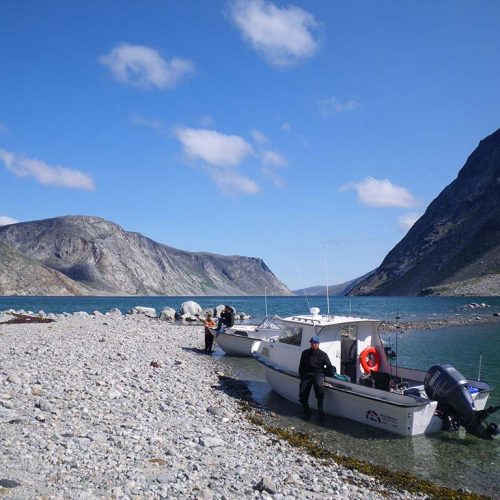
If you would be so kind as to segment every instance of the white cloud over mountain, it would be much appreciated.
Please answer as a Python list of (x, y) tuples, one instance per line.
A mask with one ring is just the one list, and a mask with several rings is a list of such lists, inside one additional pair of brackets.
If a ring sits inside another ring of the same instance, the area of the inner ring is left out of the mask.
[(0, 226), (8, 225), (13, 224), (18, 222), (20, 222), (10, 217), (2, 215), (0, 215)]
[(398, 217), (398, 226), (401, 231), (405, 233), (410, 229), (421, 216), (422, 214), (417, 213), (413, 212), (409, 212)]

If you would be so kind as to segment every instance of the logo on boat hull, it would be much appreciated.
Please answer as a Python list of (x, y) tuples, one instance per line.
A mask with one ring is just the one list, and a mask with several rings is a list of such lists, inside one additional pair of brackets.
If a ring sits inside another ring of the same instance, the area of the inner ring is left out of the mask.
[(376, 422), (381, 423), (381, 420), (378, 414), (373, 410), (368, 410), (366, 413), (366, 419)]

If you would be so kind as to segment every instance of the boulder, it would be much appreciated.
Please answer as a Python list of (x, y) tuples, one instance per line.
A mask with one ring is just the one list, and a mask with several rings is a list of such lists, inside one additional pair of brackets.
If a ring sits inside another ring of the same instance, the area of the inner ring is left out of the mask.
[(128, 314), (135, 315), (142, 315), (153, 318), (156, 318), (157, 316), (155, 308), (141, 306), (137, 306), (130, 310)]
[(106, 315), (117, 316), (121, 316), (122, 314), (119, 308), (114, 308), (107, 312), (106, 311)]
[(197, 303), (193, 301), (189, 301), (182, 303), (179, 310), (179, 314), (181, 317), (187, 314), (187, 315), (194, 316), (199, 315), (202, 313), (202, 309), (200, 305)]
[(175, 320), (176, 313), (175, 309), (174, 309), (170, 307), (166, 307), (161, 311), (160, 316), (160, 320), (166, 321), (170, 321)]

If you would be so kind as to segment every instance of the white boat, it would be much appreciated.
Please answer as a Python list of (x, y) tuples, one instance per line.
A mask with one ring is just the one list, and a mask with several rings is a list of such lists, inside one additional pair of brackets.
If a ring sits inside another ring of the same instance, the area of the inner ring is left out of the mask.
[[(391, 365), (379, 334), (379, 328), (382, 322), (378, 320), (319, 314), (319, 308), (311, 308), (310, 315), (293, 316), (282, 319), (284, 333), (281, 337), (261, 341), (253, 356), (263, 365), (267, 381), (276, 392), (291, 401), (299, 403), (299, 382), (298, 368), (302, 351), (310, 346), (309, 341), (312, 336), (320, 336), (320, 349), (327, 353), (337, 372), (333, 377), (325, 377), (325, 390), (324, 409), (325, 413), (346, 418), (404, 436), (412, 436), (439, 431), (443, 429), (457, 429), (461, 424), (469, 432), (481, 437), (490, 438), (498, 432), (496, 424), (484, 422), (487, 416), (500, 408), (496, 407), (485, 409), (492, 387), (486, 383), (474, 380), (468, 380), (450, 365), (436, 365), (425, 371)], [(318, 406), (312, 390), (309, 403), (314, 409)]]
[(215, 329), (209, 329), (215, 337), (215, 341), (226, 354), (240, 356), (252, 356), (252, 352), (256, 350), (263, 339), (277, 338), (284, 332), (280, 323), (281, 319), (276, 316), (272, 317), (267, 317), (258, 325), (236, 325), (221, 331), (218, 335)]

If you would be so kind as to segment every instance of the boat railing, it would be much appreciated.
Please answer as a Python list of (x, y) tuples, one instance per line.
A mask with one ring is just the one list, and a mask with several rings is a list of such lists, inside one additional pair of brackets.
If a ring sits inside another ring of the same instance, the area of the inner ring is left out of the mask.
[(317, 319), (301, 317), (302, 316), (292, 316), (290, 319), (293, 321), (312, 324), (321, 324), (322, 320), (322, 318)]

